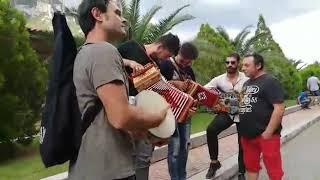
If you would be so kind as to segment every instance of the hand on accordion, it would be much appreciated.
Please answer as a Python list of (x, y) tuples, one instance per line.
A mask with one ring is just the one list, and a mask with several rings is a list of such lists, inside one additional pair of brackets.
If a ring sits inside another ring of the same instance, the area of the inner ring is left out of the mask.
[(196, 107), (192, 107), (191, 109), (190, 107), (188, 114), (188, 118), (190, 118), (196, 113), (197, 109)]
[(189, 109), (188, 114), (188, 118), (190, 118), (196, 113), (198, 104), (198, 100), (194, 100), (194, 105)]
[(178, 89), (183, 92), (187, 91), (188, 87), (189, 86), (187, 81), (183, 81), (173, 80), (168, 82)]
[(139, 72), (144, 70), (144, 66), (132, 60), (127, 59), (123, 59), (125, 66), (127, 66), (131, 68), (135, 74), (139, 73)]

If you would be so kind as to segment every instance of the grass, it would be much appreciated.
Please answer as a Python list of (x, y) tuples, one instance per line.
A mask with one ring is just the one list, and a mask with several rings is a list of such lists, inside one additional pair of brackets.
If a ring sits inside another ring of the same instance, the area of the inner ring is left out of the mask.
[(297, 105), (297, 101), (295, 100), (285, 100), (285, 104), (287, 108), (288, 107), (292, 106)]
[[(50, 176), (67, 171), (69, 165), (66, 163), (62, 165), (56, 166), (49, 168), (45, 168), (42, 163), (38, 148), (39, 147), (38, 140), (34, 140), (36, 141), (29, 147), (22, 151), (25, 152), (29, 152), (23, 157), (16, 158), (12, 160), (0, 163), (0, 179), (9, 180), (32, 180), (39, 179)], [(206, 128), (210, 123), (213, 119), (213, 115), (208, 113), (196, 113), (192, 118), (192, 133), (196, 133), (198, 132), (205, 131)], [(292, 106), (296, 104), (296, 100), (285, 100), (286, 107)], [(30, 149), (32, 150), (30, 154)]]
[(0, 163), (0, 179), (7, 180), (36, 180), (53, 175), (66, 171), (68, 167), (67, 163), (62, 165), (51, 167), (53, 168), (45, 168), (42, 162), (39, 152), (39, 145), (38, 140), (37, 138), (30, 147), (24, 148), (28, 150), (24, 150), (24, 151), (28, 151), (27, 155), (7, 161)]
[(192, 134), (200, 132), (205, 130), (206, 128), (210, 123), (213, 119), (214, 115), (213, 114), (205, 113), (199, 113), (195, 114), (192, 118), (191, 127), (191, 132)]

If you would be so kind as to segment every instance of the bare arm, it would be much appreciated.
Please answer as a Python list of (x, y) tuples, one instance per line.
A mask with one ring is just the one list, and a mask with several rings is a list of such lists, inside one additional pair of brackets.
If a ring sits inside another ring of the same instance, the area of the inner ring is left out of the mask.
[(143, 70), (144, 68), (144, 66), (132, 60), (126, 59), (123, 58), (124, 65), (127, 67), (131, 67), (129, 68), (133, 69), (134, 72)]
[(210, 81), (210, 82), (203, 86), (206, 88), (209, 89), (217, 88), (217, 86), (218, 78), (216, 77), (214, 78)]
[(149, 113), (145, 112), (140, 108), (133, 106), (129, 105), (127, 98), (126, 91), (125, 87), (121, 81), (114, 81), (111, 83), (105, 84), (97, 89), (98, 95), (103, 104), (104, 108), (106, 112), (107, 118), (111, 125), (118, 129), (130, 131), (148, 130), (147, 129), (159, 126), (159, 125), (165, 117), (168, 108), (156, 113)]
[(124, 65), (126, 66), (130, 66), (131, 60), (123, 58)]
[(267, 131), (267, 133), (272, 135), (276, 130), (279, 126), (281, 124), (283, 115), (285, 110), (285, 107), (284, 103), (280, 103), (282, 104), (273, 104), (274, 109), (272, 114), (271, 117), (270, 121), (265, 131), (266, 133)]

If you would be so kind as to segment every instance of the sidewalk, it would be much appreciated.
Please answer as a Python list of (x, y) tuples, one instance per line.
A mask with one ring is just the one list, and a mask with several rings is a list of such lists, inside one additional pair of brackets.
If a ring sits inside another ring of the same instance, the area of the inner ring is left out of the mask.
[[(294, 107), (286, 109), (286, 114), (283, 119), (282, 141), (285, 142), (293, 138), (297, 135), (302, 131), (312, 125), (316, 120), (318, 116), (320, 120), (320, 106), (313, 106), (312, 109), (307, 110), (303, 110), (297, 111), (298, 109)], [(225, 135), (232, 134), (232, 126), (230, 132), (226, 132), (219, 141), (219, 159), (222, 163), (222, 167), (217, 172), (215, 180), (224, 180), (228, 179), (237, 172), (237, 154), (238, 150), (237, 143), (237, 134), (235, 134), (224, 137)], [(190, 150), (189, 153), (187, 168), (187, 175), (190, 180), (204, 180), (206, 172), (210, 162), (209, 157), (208, 149), (206, 143), (205, 132), (201, 132), (203, 133), (198, 133), (198, 139), (196, 143), (196, 148)], [(169, 180), (170, 178), (168, 172), (167, 164), (167, 160), (166, 159), (158, 161), (152, 164), (150, 168), (150, 176), (149, 180)], [(43, 180), (65, 180), (68, 176), (67, 171), (53, 176), (42, 179)], [(162, 159), (166, 157), (166, 146), (163, 150), (158, 149), (154, 155), (153, 159)]]
[[(295, 136), (299, 132), (294, 132), (302, 127), (306, 128), (310, 126), (315, 119), (320, 116), (320, 106), (314, 106), (309, 110), (303, 110), (284, 116), (282, 126), (283, 124), (282, 136), (287, 140), (289, 140)], [(190, 150), (188, 159), (187, 170), (187, 175), (190, 180), (201, 180), (205, 179), (205, 174), (210, 162), (208, 150), (206, 144), (197, 148)], [(237, 135), (235, 134), (224, 138), (219, 139), (219, 160), (224, 164), (233, 164), (236, 159), (238, 150), (237, 143)], [(151, 165), (150, 170), (150, 180), (169, 180), (170, 178), (168, 172), (167, 163), (166, 159), (155, 163)], [(222, 167), (217, 173), (218, 176), (228, 169)], [(223, 179), (222, 177), (218, 179)]]

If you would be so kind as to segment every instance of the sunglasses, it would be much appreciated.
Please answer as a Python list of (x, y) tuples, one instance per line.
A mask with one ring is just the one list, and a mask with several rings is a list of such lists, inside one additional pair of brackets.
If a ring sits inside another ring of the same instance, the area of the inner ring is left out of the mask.
[(236, 61), (225, 61), (225, 64), (229, 64), (234, 65), (236, 64)]

